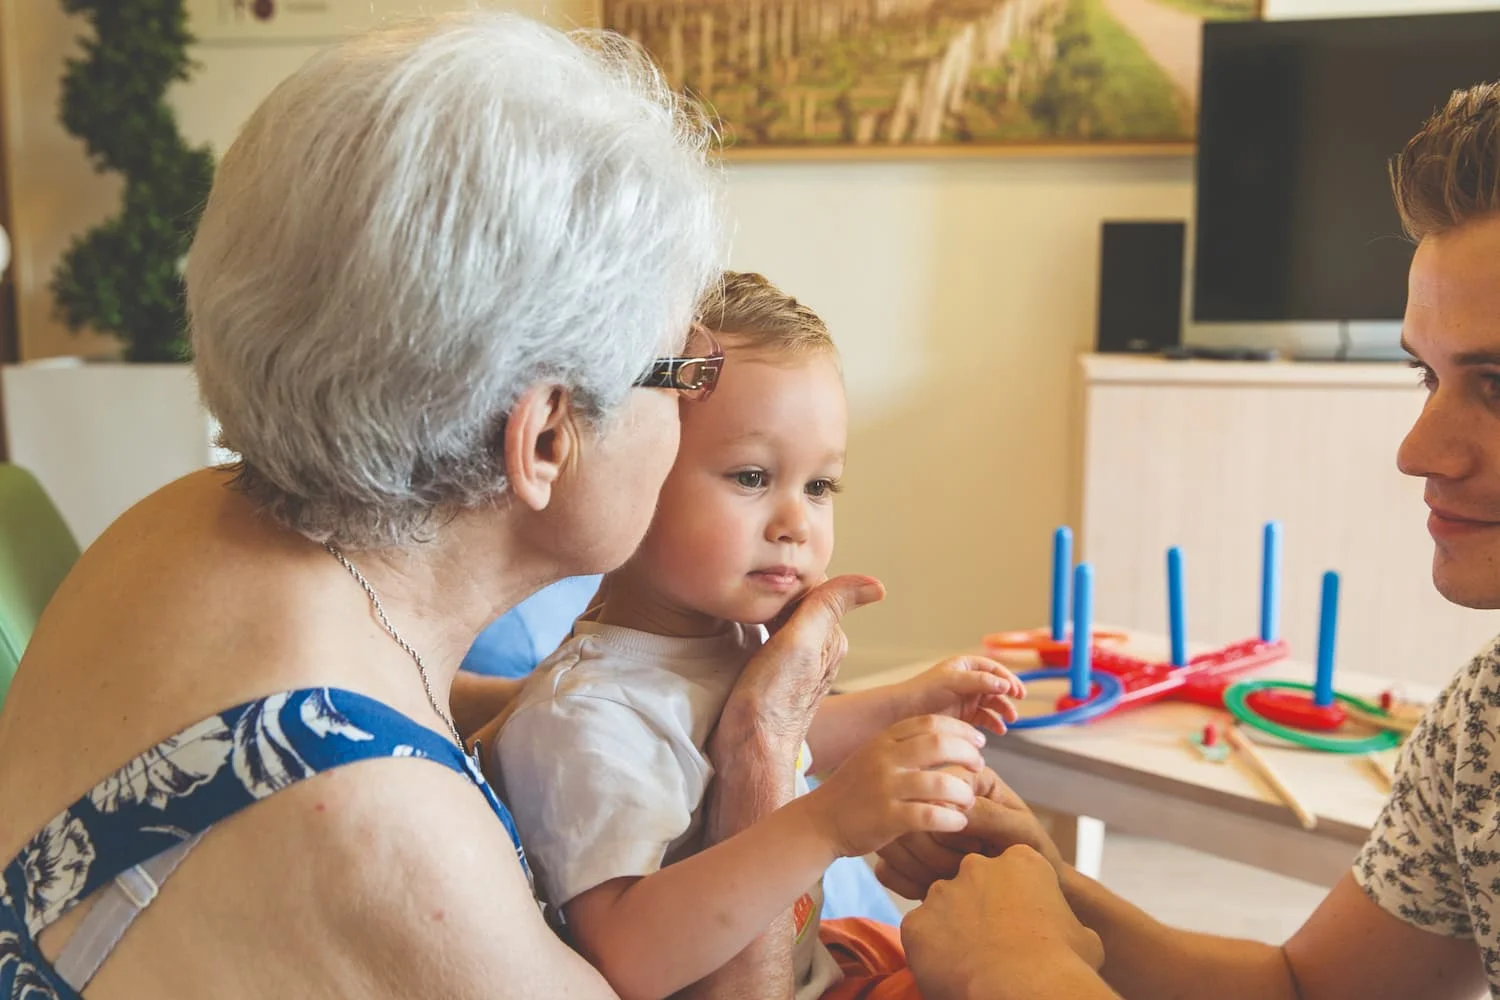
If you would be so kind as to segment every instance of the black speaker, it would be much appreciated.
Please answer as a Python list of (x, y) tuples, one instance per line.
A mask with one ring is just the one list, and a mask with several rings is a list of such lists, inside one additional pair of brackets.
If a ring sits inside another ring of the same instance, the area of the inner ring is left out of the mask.
[(1182, 333), (1182, 304), (1185, 227), (1184, 222), (1131, 222), (1103, 222), (1101, 240), (1099, 297), (1096, 350), (1105, 353), (1159, 353), (1180, 344)]

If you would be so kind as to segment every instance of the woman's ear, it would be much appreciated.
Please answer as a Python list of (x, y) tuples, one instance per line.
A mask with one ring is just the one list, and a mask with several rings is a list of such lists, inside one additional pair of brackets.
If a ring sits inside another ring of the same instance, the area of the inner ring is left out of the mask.
[(544, 510), (550, 502), (553, 487), (567, 468), (577, 460), (582, 442), (568, 392), (559, 386), (542, 384), (530, 387), (519, 397), (506, 419), (504, 430), (504, 463), (510, 491), (518, 500), (534, 510)]

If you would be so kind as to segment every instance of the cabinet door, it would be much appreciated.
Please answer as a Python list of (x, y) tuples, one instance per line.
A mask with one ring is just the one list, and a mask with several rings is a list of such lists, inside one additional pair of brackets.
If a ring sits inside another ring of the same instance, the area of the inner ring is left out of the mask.
[(1166, 629), (1165, 549), (1174, 544), (1184, 548), (1187, 632), (1191, 639), (1215, 644), (1253, 636), (1259, 627), (1261, 524), (1271, 518), (1284, 522), (1282, 629), (1297, 660), (1316, 661), (1321, 574), (1330, 568), (1343, 574), (1336, 663), (1350, 669), (1441, 684), (1500, 628), (1500, 616), (1451, 606), (1434, 590), (1430, 576), (1432, 543), (1426, 531), (1421, 482), (1397, 472), (1394, 452), (1423, 405), (1420, 387), (1384, 386), (1155, 384), (1093, 384), (1087, 395), (1082, 553), (1095, 565), (1098, 620), (1160, 632)]

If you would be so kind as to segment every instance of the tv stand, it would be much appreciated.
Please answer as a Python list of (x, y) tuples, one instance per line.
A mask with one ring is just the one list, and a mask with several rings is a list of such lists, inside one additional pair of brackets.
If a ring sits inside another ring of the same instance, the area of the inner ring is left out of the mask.
[(1176, 544), (1186, 553), (1185, 592), (1190, 634), (1208, 644), (1228, 643), (1255, 629), (1262, 524), (1275, 518), (1284, 524), (1282, 633), (1303, 662), (1317, 650), (1318, 586), (1325, 569), (1343, 573), (1337, 654), (1351, 668), (1439, 686), (1500, 628), (1500, 613), (1467, 610), (1446, 602), (1431, 585), (1433, 542), (1427, 534), (1421, 481), (1398, 473), (1394, 450), (1418, 417), (1428, 396), (1413, 372), (1391, 364), (1186, 361), (1088, 354), (1081, 364), (1084, 393), (1081, 520), (1074, 542), (1094, 566), (1094, 605), (1112, 626), (1140, 630), (1161, 629), (1165, 550)]
[(1388, 353), (1378, 352), (1372, 353), (1332, 354), (1298, 353), (1290, 355), (1287, 360), (1298, 363), (1331, 364), (1362, 364), (1401, 365), (1409, 362), (1410, 358), (1406, 356), (1394, 356)]
[(1166, 348), (1161, 353), (1161, 358), (1174, 361), (1197, 360), (1230, 361), (1276, 361), (1280, 354), (1273, 348), (1231, 347), (1215, 347), (1184, 344)]

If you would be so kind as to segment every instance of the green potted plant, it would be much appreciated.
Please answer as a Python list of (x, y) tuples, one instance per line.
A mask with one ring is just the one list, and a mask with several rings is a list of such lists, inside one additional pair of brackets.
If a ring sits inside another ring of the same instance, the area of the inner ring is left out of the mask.
[(181, 266), (211, 183), (215, 163), (207, 146), (192, 147), (183, 139), (165, 93), (173, 82), (188, 80), (192, 66), (185, 0), (61, 0), (66, 11), (87, 16), (95, 32), (83, 40), (84, 55), (67, 60), (59, 115), (67, 131), (81, 139), (96, 170), (123, 174), (124, 190), (119, 213), (75, 239), (57, 266), (51, 286), (60, 316), (72, 330), (88, 328), (117, 335), (123, 342), (125, 360), (137, 362), (178, 362), (188, 358)]
[(58, 316), (74, 331), (90, 329), (118, 337), (124, 364), (24, 364), (5, 371), (6, 422), (13, 461), (31, 466), (53, 495), (80, 541), (86, 543), (123, 509), (164, 482), (212, 460), (210, 424), (199, 403), (190, 365), (181, 266), (211, 183), (215, 160), (207, 146), (193, 146), (183, 138), (166, 95), (171, 84), (188, 80), (192, 66), (186, 0), (60, 0), (64, 10), (85, 20), (91, 30), (80, 34), (81, 54), (66, 60), (59, 111), (65, 129), (80, 139), (95, 170), (123, 178), (122, 200), (116, 214), (75, 238), (56, 266), (51, 284)]

